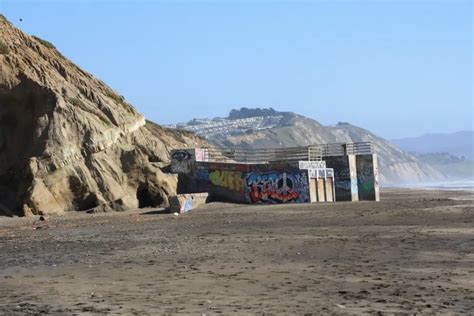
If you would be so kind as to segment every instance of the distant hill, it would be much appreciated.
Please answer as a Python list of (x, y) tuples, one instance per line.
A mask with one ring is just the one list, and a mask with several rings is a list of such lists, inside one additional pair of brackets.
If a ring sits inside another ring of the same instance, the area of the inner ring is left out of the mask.
[(275, 116), (280, 114), (281, 113), (277, 111), (270, 107), (271, 108), (248, 108), (244, 107), (239, 110), (235, 109), (232, 109), (229, 114), (228, 119), (233, 120), (238, 119), (242, 119), (255, 117), (268, 116)]
[(430, 165), (436, 169), (442, 172), (451, 179), (462, 180), (474, 180), (474, 160), (467, 159), (464, 157), (459, 157), (452, 155), (448, 153), (435, 153), (419, 154), (413, 153), (420, 161)]
[(437, 153), (447, 153), (459, 157), (464, 157), (469, 160), (474, 160), (474, 131), (462, 131), (458, 132), (445, 134), (428, 134), (417, 137), (404, 138), (391, 140), (391, 141), (403, 150), (420, 154)]
[(437, 181), (443, 180), (446, 176), (431, 166), (422, 162), (415, 157), (399, 149), (395, 145), (365, 129), (343, 122), (339, 123), (335, 126), (324, 126), (317, 121), (291, 112), (280, 112), (273, 109), (253, 109), (243, 108), (239, 110), (232, 110), (230, 116), (226, 118), (203, 119), (193, 120), (191, 124), (179, 124), (175, 127), (191, 130), (207, 138), (209, 142), (218, 147), (267, 148), (301, 146), (316, 144), (339, 142), (361, 142), (370, 141), (374, 143), (375, 149), (379, 157), (381, 180), (382, 185), (391, 185)]
[(421, 161), (439, 170), (451, 179), (465, 179), (474, 180), (474, 131), (460, 131), (460, 132), (445, 134), (429, 134), (417, 137), (406, 138), (391, 140), (402, 149), (409, 152), (414, 155)]

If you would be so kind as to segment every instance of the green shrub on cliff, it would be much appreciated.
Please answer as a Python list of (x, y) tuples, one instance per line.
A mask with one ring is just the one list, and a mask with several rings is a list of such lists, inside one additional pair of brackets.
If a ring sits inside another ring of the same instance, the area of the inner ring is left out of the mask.
[(80, 99), (76, 98), (67, 98), (66, 100), (71, 104), (77, 107), (84, 108), (85, 106), (85, 105)]
[(34, 38), (38, 41), (44, 46), (48, 48), (55, 49), (56, 47), (50, 42), (46, 40), (40, 38), (36, 36), (31, 36)]
[(4, 43), (1, 40), (0, 43), (0, 54), (8, 54), (9, 50), (8, 46)]

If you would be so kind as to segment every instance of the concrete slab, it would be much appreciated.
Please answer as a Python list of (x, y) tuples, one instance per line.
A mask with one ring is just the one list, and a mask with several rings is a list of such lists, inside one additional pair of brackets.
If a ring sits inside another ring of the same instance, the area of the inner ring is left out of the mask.
[(169, 197), (170, 209), (171, 213), (181, 213), (179, 214), (185, 213), (193, 209), (195, 209), (204, 204), (205, 204), (209, 195), (208, 193), (193, 193), (189, 194), (182, 194)]

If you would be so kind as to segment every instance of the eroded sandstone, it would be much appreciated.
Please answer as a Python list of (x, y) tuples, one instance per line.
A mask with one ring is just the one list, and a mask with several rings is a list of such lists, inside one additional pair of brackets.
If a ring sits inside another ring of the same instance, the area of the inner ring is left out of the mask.
[(166, 172), (169, 159), (169, 152), (171, 148), (205, 145), (203, 140), (188, 132), (171, 131), (148, 121), (120, 96), (104, 83), (75, 65), (63, 56), (54, 48), (46, 46), (39, 40), (22, 32), (2, 17), (0, 21), (0, 38), (8, 48), (8, 52), (0, 55), (0, 213), (12, 215), (47, 214), (61, 214), (66, 211), (98, 209), (107, 210), (125, 210), (139, 207), (168, 205), (168, 196), (176, 194), (177, 176)]

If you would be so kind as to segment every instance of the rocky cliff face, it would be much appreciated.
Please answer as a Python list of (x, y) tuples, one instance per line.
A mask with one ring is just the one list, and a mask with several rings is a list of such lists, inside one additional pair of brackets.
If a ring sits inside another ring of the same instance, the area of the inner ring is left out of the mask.
[[(394, 185), (410, 183), (410, 184), (423, 182), (438, 181), (446, 177), (432, 167), (419, 161), (416, 157), (404, 152), (386, 140), (366, 130), (347, 123), (340, 123), (335, 126), (325, 126), (312, 119), (289, 112), (272, 112), (280, 121), (268, 128), (261, 126), (257, 129), (244, 131), (236, 128), (229, 117), (226, 128), (224, 122), (216, 128), (224, 130), (209, 135), (208, 140), (217, 147), (271, 148), (278, 147), (288, 147), (339, 142), (372, 142), (379, 157), (380, 179), (382, 185)], [(242, 117), (238, 110), (233, 110), (233, 116), (238, 118)], [(195, 133), (200, 133), (199, 129), (194, 125)], [(245, 109), (243, 114), (249, 114), (249, 109)], [(205, 131), (209, 132), (209, 126), (206, 126)], [(245, 129), (249, 127), (244, 125)], [(244, 115), (247, 119), (248, 115)]]
[(176, 192), (176, 176), (168, 173), (169, 150), (175, 147), (191, 147), (207, 145), (205, 141), (189, 132), (179, 132), (163, 128), (145, 120), (131, 105), (104, 83), (78, 67), (61, 55), (52, 45), (22, 32), (0, 16), (0, 213), (25, 215), (59, 213), (72, 210), (87, 210), (128, 209), (144, 206), (167, 205), (167, 196)]

